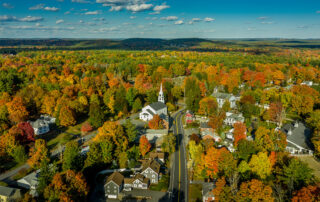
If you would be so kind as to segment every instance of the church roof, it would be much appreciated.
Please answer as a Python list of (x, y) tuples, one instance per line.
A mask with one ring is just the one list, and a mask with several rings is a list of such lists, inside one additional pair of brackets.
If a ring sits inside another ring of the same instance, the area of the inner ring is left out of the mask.
[(161, 102), (155, 102), (149, 105), (149, 106), (155, 110), (156, 111), (158, 111), (159, 110), (167, 107), (166, 104), (165, 104)]

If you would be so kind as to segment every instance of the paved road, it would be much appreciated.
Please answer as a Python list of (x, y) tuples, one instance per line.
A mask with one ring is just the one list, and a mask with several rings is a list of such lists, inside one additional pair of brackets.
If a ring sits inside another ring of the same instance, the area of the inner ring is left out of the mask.
[(170, 186), (169, 190), (171, 191), (172, 195), (172, 201), (178, 202), (183, 201), (188, 201), (188, 181), (187, 172), (186, 153), (184, 141), (184, 132), (182, 122), (182, 111), (179, 112), (173, 116), (174, 122), (173, 128), (174, 134), (175, 134), (177, 139), (176, 152), (174, 153), (174, 157), (172, 171), (170, 178)]

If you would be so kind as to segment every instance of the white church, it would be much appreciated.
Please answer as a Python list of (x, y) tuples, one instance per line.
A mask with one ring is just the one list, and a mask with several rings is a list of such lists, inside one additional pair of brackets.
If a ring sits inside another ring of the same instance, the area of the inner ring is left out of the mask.
[(158, 102), (156, 102), (144, 107), (140, 113), (139, 116), (141, 120), (147, 121), (152, 120), (154, 115), (159, 115), (161, 119), (166, 119), (167, 115), (167, 107), (165, 103), (164, 96), (162, 88), (162, 83), (160, 89), (160, 90), (158, 98)]

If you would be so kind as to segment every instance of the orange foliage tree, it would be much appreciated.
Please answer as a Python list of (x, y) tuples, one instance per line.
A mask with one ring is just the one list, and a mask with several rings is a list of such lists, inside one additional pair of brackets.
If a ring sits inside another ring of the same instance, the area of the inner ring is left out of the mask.
[(315, 202), (320, 201), (320, 186), (319, 184), (315, 186), (310, 185), (306, 187), (304, 187), (297, 191), (293, 194), (292, 202)]
[(234, 125), (234, 132), (233, 130), (234, 138), (234, 145), (237, 146), (238, 142), (242, 139), (246, 139), (246, 128), (245, 124), (244, 124), (240, 122), (236, 122)]
[(31, 149), (29, 155), (30, 155), (30, 159), (28, 159), (27, 163), (33, 168), (39, 168), (40, 165), (43, 160), (48, 160), (48, 150), (46, 146), (45, 140), (41, 139), (37, 139), (35, 142), (34, 148), (33, 146)]
[(151, 145), (146, 137), (146, 136), (143, 135), (143, 137), (142, 135), (139, 141), (139, 145), (140, 151), (143, 157), (144, 156), (145, 156), (146, 153), (150, 151), (151, 147)]
[(66, 172), (60, 173), (55, 174), (50, 185), (46, 187), (45, 191), (44, 192), (44, 197), (49, 201), (85, 201), (89, 191), (89, 189), (85, 179), (82, 173), (81, 172), (77, 173), (76, 173), (72, 170), (67, 170)]
[(76, 123), (75, 116), (75, 115), (72, 109), (71, 109), (67, 106), (63, 106), (60, 110), (59, 117), (59, 121), (61, 126), (67, 126), (74, 125)]
[(7, 108), (9, 113), (9, 117), (12, 122), (17, 123), (22, 121), (26, 119), (29, 114), (29, 113), (26, 108), (21, 97), (15, 96), (12, 101), (8, 103), (7, 104)]
[(163, 128), (161, 118), (160, 120), (159, 114), (158, 116), (157, 114), (153, 116), (153, 119), (148, 122), (149, 128), (152, 129), (159, 129)]
[(237, 197), (239, 201), (267, 201), (271, 202), (275, 200), (274, 199), (272, 195), (272, 189), (270, 186), (266, 185), (265, 185), (260, 181), (256, 179), (254, 179), (249, 182), (243, 182), (241, 185), (239, 190), (237, 194)]
[(211, 178), (212, 178), (216, 177), (218, 172), (219, 172), (219, 164), (221, 160), (222, 153), (227, 152), (226, 148), (217, 149), (213, 146), (208, 149), (204, 158), (205, 165), (207, 173), (207, 175)]
[(202, 99), (201, 99), (199, 103), (199, 114), (207, 116), (211, 116), (216, 113), (216, 112), (218, 108), (218, 104), (215, 98), (211, 97), (206, 97)]

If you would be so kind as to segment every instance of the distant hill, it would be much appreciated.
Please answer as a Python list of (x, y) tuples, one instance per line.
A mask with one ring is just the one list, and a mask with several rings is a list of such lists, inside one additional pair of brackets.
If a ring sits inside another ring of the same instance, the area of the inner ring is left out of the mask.
[(216, 39), (186, 38), (171, 39), (147, 38), (130, 38), (128, 39), (119, 40), (113, 39), (0, 39), (0, 52), (5, 53), (10, 53), (13, 51), (31, 50), (58, 49), (74, 50), (93, 49), (112, 49), (135, 50), (184, 50), (207, 51), (229, 51), (228, 48), (232, 48), (232, 51), (243, 51), (243, 48), (249, 47), (255, 49), (254, 52), (259, 53), (263, 52), (262, 49), (266, 47), (271, 48), (320, 48), (320, 40), (313, 39), (308, 40), (292, 39)]

